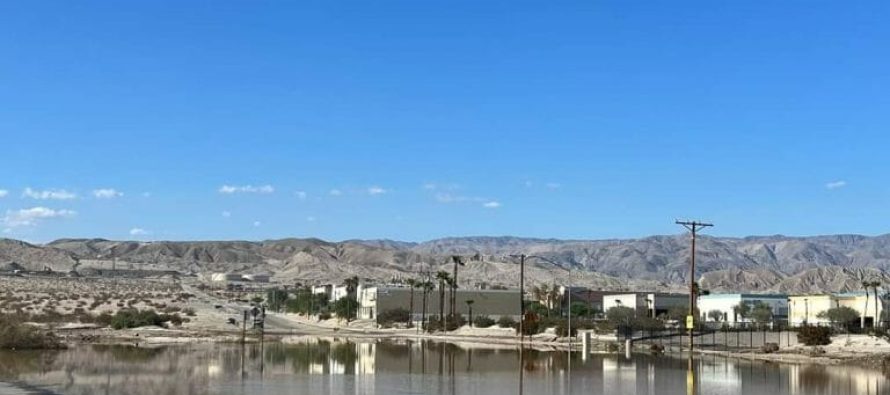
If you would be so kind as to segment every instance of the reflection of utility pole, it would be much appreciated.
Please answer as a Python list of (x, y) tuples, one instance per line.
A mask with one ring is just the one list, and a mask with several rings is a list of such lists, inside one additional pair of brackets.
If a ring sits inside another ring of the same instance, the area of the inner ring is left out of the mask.
[(679, 220), (674, 223), (683, 226), (690, 231), (692, 236), (691, 241), (691, 253), (689, 283), (689, 311), (687, 321), (692, 320), (690, 328), (689, 322), (687, 322), (687, 326), (690, 346), (690, 353), (692, 352), (694, 343), (693, 331), (695, 319), (696, 290), (695, 275), (695, 245), (697, 232), (704, 228), (713, 226), (712, 224), (695, 221), (679, 221)]

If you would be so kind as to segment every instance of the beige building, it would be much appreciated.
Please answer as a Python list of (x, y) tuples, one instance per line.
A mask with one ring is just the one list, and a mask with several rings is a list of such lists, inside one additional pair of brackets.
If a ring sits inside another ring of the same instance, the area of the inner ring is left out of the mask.
[[(829, 319), (819, 318), (819, 314), (830, 309), (843, 306), (851, 308), (859, 314), (860, 318), (859, 325), (866, 328), (874, 327), (876, 322), (876, 302), (873, 293), (855, 292), (832, 294), (806, 295), (795, 295), (789, 297), (789, 324), (793, 326), (812, 325), (830, 325)], [(877, 317), (883, 315), (884, 301), (879, 299), (877, 305)]]

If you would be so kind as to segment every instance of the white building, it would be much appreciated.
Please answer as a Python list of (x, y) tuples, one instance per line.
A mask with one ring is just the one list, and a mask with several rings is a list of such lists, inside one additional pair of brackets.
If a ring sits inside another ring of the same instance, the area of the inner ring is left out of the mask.
[(312, 286), (311, 291), (314, 296), (315, 295), (325, 295), (330, 302), (332, 293), (333, 286), (329, 284), (327, 285)]
[(681, 294), (655, 293), (628, 293), (624, 294), (603, 295), (603, 311), (607, 311), (611, 308), (616, 307), (627, 307), (651, 317), (657, 317), (668, 312), (671, 308), (678, 307), (688, 307), (689, 301), (689, 296)]
[(242, 275), (235, 273), (212, 273), (211, 278), (211, 282), (224, 283), (236, 281), (242, 281)]
[(262, 283), (268, 283), (271, 278), (271, 274), (261, 273), (259, 274), (247, 274), (242, 276), (242, 280), (251, 282)]
[[(788, 317), (788, 296), (781, 294), (746, 294), (737, 293), (733, 294), (718, 294), (702, 295), (698, 297), (697, 305), (702, 322), (714, 322), (725, 323), (732, 326), (754, 322), (751, 317), (743, 317), (737, 314), (736, 306), (746, 303), (752, 306), (757, 303), (763, 303), (771, 307), (773, 315), (773, 321), (785, 321)], [(720, 313), (716, 318), (710, 313), (717, 310)]]
[(344, 285), (340, 285), (336, 286), (332, 286), (330, 296), (330, 302), (335, 302), (345, 297), (350, 296), (350, 293), (348, 287)]
[(789, 297), (789, 322), (792, 326), (813, 325), (828, 325), (832, 323), (825, 317), (820, 317), (820, 314), (834, 308), (843, 307), (848, 307), (856, 311), (859, 317), (851, 323), (834, 323), (841, 325), (864, 328), (879, 326), (886, 327), (886, 323), (878, 318), (885, 316), (883, 312), (888, 301), (880, 296), (877, 304), (872, 292), (856, 291), (844, 293), (832, 294), (794, 295)]

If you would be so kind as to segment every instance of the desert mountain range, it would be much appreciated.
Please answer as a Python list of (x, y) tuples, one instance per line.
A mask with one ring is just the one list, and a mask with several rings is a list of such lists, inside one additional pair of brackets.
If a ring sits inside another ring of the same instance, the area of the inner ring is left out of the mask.
[[(108, 266), (113, 260), (118, 268), (175, 270), (195, 274), (214, 272), (272, 273), (276, 280), (290, 282), (337, 282), (354, 275), (371, 282), (422, 276), (425, 271), (450, 270), (448, 259), (451, 255), (467, 256), (468, 263), (459, 273), (461, 284), (484, 283), (511, 286), (518, 285), (518, 263), (513, 254), (525, 254), (540, 257), (527, 260), (526, 275), (529, 284), (551, 283), (583, 285), (601, 289), (682, 290), (687, 279), (690, 248), (688, 234), (619, 240), (567, 240), (508, 237), (464, 237), (446, 238), (417, 243), (386, 240), (354, 240), (331, 242), (315, 239), (288, 239), (261, 241), (113, 241), (101, 239), (62, 239), (41, 245), (0, 238), (0, 270), (19, 268), (37, 271), (47, 266), (55, 271)], [(789, 293), (850, 291), (860, 289), (862, 280), (877, 280), (890, 285), (890, 236), (831, 235), (809, 237), (763, 236), (738, 238), (700, 237), (697, 244), (697, 278), (703, 288), (715, 291), (780, 292)]]

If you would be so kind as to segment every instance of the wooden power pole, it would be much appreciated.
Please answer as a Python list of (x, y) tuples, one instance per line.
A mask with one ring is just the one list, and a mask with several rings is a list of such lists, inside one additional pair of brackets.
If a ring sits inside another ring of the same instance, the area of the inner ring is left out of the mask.
[[(694, 323), (696, 319), (695, 314), (696, 297), (695, 268), (695, 246), (697, 233), (704, 228), (713, 226), (713, 224), (696, 221), (675, 221), (675, 223), (684, 227), (691, 232), (691, 252), (689, 282), (689, 312), (687, 318), (687, 327), (689, 340), (690, 354), (694, 347)], [(691, 326), (689, 322), (691, 319)]]

